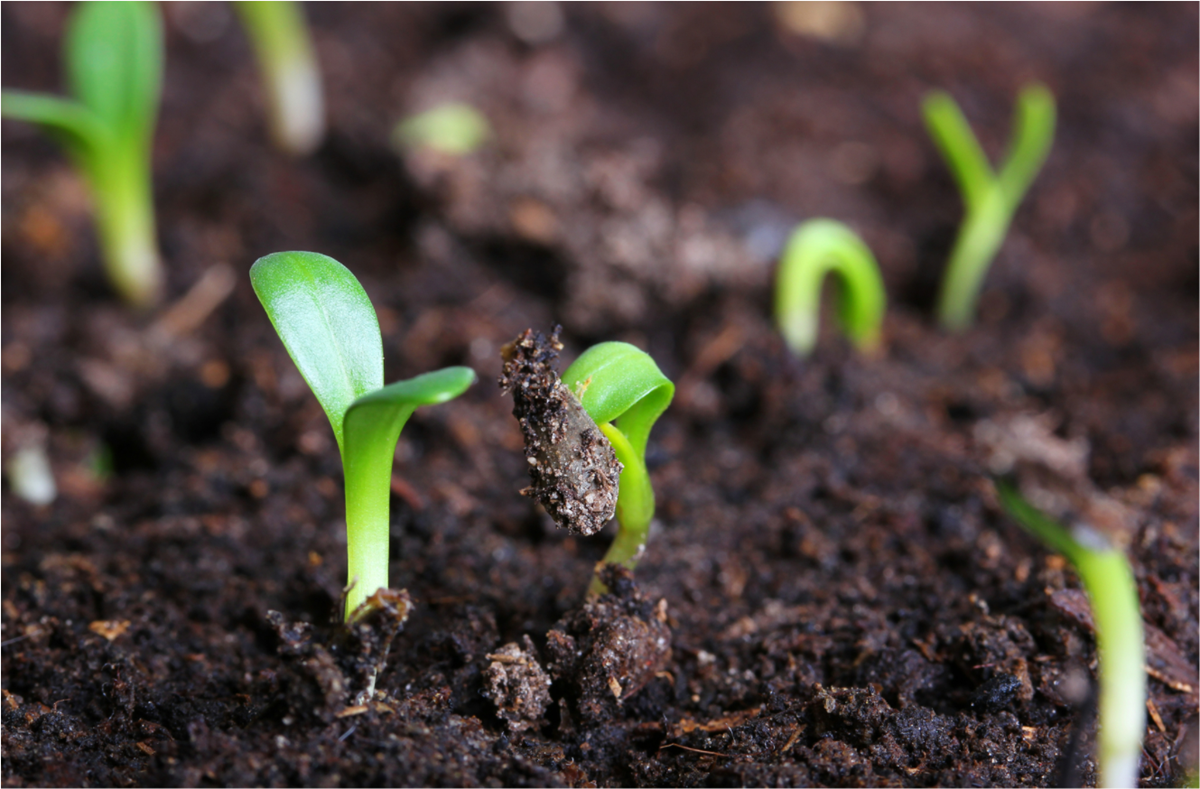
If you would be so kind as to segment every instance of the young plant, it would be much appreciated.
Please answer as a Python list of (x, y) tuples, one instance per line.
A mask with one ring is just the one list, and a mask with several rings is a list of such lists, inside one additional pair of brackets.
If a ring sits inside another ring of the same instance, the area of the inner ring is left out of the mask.
[(1051, 519), (1025, 500), (1013, 486), (1003, 481), (996, 482), (1003, 508), (1026, 529), (1069, 560), (1074, 566), (1090, 599), (1095, 623), (1099, 669), (1099, 722), (1098, 745), (1099, 787), (1137, 787), (1146, 707), (1145, 650), (1138, 592), (1132, 571), (1123, 551), (1109, 543), (1107, 537), (1083, 523), (1068, 529)]
[(962, 195), (965, 212), (943, 281), (937, 309), (940, 323), (948, 330), (961, 331), (971, 324), (984, 277), (1006, 234), (1016, 209), (1042, 166), (1052, 144), (1055, 125), (1055, 103), (1052, 94), (1044, 86), (1032, 85), (1023, 89), (1018, 97), (1013, 136), (1007, 156), (998, 174), (993, 173), (986, 156), (958, 106), (947, 93), (933, 92), (924, 101), (923, 114), (930, 133), (949, 166)]
[[(651, 428), (673, 399), (675, 385), (666, 378), (649, 355), (632, 345), (621, 342), (606, 342), (590, 347), (562, 375), (563, 384), (573, 393), (611, 444), (618, 460), (623, 466), (619, 479), (619, 491), (616, 508), (619, 531), (603, 560), (633, 569), (644, 551), (655, 509), (655, 498), (645, 460), (646, 448)], [(588, 593), (595, 597), (606, 590), (596, 573)]]
[(650, 431), (673, 398), (674, 386), (662, 373), (650, 356), (628, 343), (608, 342), (591, 347), (559, 378), (552, 365), (562, 347), (556, 330), (549, 340), (529, 329), (501, 350), (504, 364), (500, 385), (514, 395), (514, 415), (518, 416), (533, 484), (522, 492), (537, 499), (560, 526), (586, 537), (599, 531), (615, 512), (619, 525), (618, 535), (599, 566), (589, 589), (589, 596), (602, 595), (606, 586), (599, 580), (599, 567), (611, 562), (633, 569), (644, 550), (654, 512), (654, 495), (644, 457)]
[(841, 286), (838, 314), (843, 331), (859, 350), (870, 352), (878, 346), (886, 301), (884, 284), (874, 257), (869, 248), (855, 233), (842, 223), (827, 219), (813, 219), (803, 223), (794, 230), (785, 246), (778, 272), (775, 293), (775, 316), (779, 328), (790, 348), (799, 356), (807, 356), (815, 347), (819, 328), (821, 288), (826, 274), (835, 274)]
[(428, 148), (450, 156), (465, 156), (477, 150), (491, 134), (490, 126), (485, 116), (475, 108), (465, 103), (454, 102), (443, 104), (400, 121), (393, 130), (393, 144), (400, 148)]
[(389, 501), (392, 463), (400, 431), (417, 407), (445, 402), (463, 393), (477, 377), (468, 367), (450, 367), (384, 386), (382, 340), (376, 313), (359, 281), (341, 263), (321, 254), (296, 251), (275, 253), (259, 259), (250, 270), (252, 285), (293, 361), (327, 414), (341, 453), (345, 478), (349, 586), (345, 615), (349, 622), (362, 603), (379, 589), (388, 587)]
[(289, 1), (250, 0), (235, 2), (234, 6), (250, 39), (262, 74), (269, 107), (268, 124), (273, 141), (280, 149), (297, 156), (308, 155), (319, 147), (325, 132), (324, 104), (320, 72), (303, 14), (298, 3)]
[(0, 96), (0, 115), (39, 124), (62, 143), (90, 189), (94, 204), (96, 227), (108, 276), (117, 292), (130, 304), (142, 308), (153, 305), (160, 296), (162, 276), (156, 239), (151, 177), (151, 151), (163, 69), (162, 25), (156, 5), (146, 2), (96, 2), (75, 4), (70, 15), (64, 44), (65, 70), (72, 99), (7, 89)]

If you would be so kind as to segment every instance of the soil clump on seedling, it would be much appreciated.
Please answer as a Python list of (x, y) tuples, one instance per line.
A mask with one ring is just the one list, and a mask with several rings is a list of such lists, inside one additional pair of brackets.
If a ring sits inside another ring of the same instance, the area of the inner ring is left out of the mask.
[(562, 345), (559, 339), (560, 326), (548, 338), (530, 328), (500, 350), (504, 365), (499, 383), (503, 391), (512, 394), (514, 402), (513, 413), (520, 425), (532, 485), (520, 491), (541, 503), (558, 525), (583, 536), (591, 536), (601, 529), (615, 514), (621, 466), (610, 443), (576, 397), (561, 381), (554, 364)]

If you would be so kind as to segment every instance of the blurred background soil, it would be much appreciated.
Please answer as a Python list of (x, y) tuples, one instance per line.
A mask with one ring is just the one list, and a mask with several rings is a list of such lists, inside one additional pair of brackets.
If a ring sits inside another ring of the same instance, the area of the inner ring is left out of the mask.
[[(36, 506), (3, 489), (3, 777), (6, 785), (1048, 785), (1092, 782), (1094, 638), (1073, 572), (1000, 513), (986, 475), (986, 431), (1021, 430), (1042, 453), (1074, 452), (1092, 484), (1122, 506), (1148, 634), (1149, 713), (1141, 783), (1171, 786), (1196, 773), (1197, 557), (1198, 74), (1196, 5), (306, 4), (325, 78), (331, 132), (314, 157), (294, 161), (267, 146), (258, 77), (245, 38), (227, 4), (165, 4), (167, 67), (154, 160), (159, 232), (169, 280), (167, 305), (152, 316), (133, 316), (111, 296), (100, 270), (85, 190), (54, 143), (27, 125), (3, 122), (2, 408), (4, 462), (28, 446), (45, 448), (58, 490), (53, 503)], [(593, 721), (572, 718), (576, 681), (555, 680), (544, 721), (513, 728), (483, 691), (502, 644), (519, 642), (547, 665), (547, 632), (578, 609), (609, 536), (573, 539), (516, 492), (527, 483), (518, 427), (498, 389), (499, 346), (529, 326), (546, 332), (562, 323), (566, 363), (595, 341), (622, 339), (648, 350), (679, 390), (651, 437), (649, 460), (659, 505), (653, 536), (622, 608), (671, 633), (672, 657), (638, 692)], [(381, 702), (355, 706), (338, 683), (329, 625), (345, 575), (341, 466), (327, 421), (269, 325), (245, 274), (259, 255), (305, 248), (335, 256), (359, 276), (379, 311), (389, 381), (453, 363), (473, 366), (481, 380), (460, 400), (418, 412), (400, 438), (393, 482), (392, 580), (416, 605), (379, 679)], [(1035, 79), (1052, 88), (1060, 110), (1055, 145), (988, 277), (975, 328), (949, 337), (931, 319), (932, 300), (962, 211), (956, 190), (920, 123), (920, 98), (934, 87), (952, 92), (993, 159), (1004, 153), (1015, 93)], [(813, 359), (790, 357), (768, 316), (774, 260), (791, 226), (817, 215), (848, 222), (874, 248), (890, 295), (883, 351), (873, 359), (854, 354), (827, 321)], [(59, 92), (64, 4), (0, 5), (4, 86)], [(491, 120), (493, 137), (463, 160), (395, 150), (388, 139), (395, 121), (445, 100), (469, 101)]]

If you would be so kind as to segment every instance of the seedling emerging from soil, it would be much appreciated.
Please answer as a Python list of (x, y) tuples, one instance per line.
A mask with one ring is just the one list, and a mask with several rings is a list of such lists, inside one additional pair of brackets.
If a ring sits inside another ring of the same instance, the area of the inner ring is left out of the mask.
[(105, 266), (114, 288), (129, 304), (144, 308), (158, 301), (162, 277), (156, 240), (151, 177), (151, 152), (163, 67), (161, 20), (156, 6), (145, 2), (98, 2), (77, 4), (70, 13), (64, 47), (66, 76), (73, 99), (6, 89), (0, 99), (2, 116), (39, 124), (62, 143), (89, 187), (94, 202), (95, 220)]
[(793, 231), (781, 257), (775, 292), (776, 321), (787, 343), (797, 355), (806, 356), (815, 348), (820, 320), (820, 301), (822, 284), (827, 273), (836, 274), (841, 286), (838, 313), (843, 331), (859, 350), (870, 352), (878, 346), (886, 301), (884, 284), (874, 257), (869, 248), (855, 233), (843, 224), (830, 219), (814, 219), (803, 223)]
[(923, 111), (929, 132), (948, 164), (962, 194), (965, 215), (953, 248), (943, 282), (937, 309), (939, 320), (947, 330), (961, 331), (971, 324), (984, 277), (1006, 234), (1014, 213), (1045, 160), (1053, 140), (1056, 110), (1052, 94), (1044, 86), (1032, 85), (1023, 89), (1018, 97), (1013, 136), (1006, 159), (998, 174), (993, 173), (986, 156), (957, 104), (947, 93), (934, 92), (924, 100)]
[(384, 386), (382, 341), (377, 316), (363, 288), (350, 271), (332, 258), (312, 252), (279, 252), (259, 259), (249, 271), (253, 286), (292, 359), (327, 414), (341, 453), (345, 477), (349, 588), (346, 605), (347, 622), (373, 593), (388, 586), (389, 500), (392, 463), (400, 431), (418, 406), (441, 403), (461, 395), (475, 379), (475, 371), (465, 367), (450, 367)]
[(253, 0), (233, 3), (253, 46), (263, 77), (269, 107), (268, 124), (273, 141), (280, 149), (297, 156), (311, 153), (321, 144), (325, 130), (324, 106), (320, 72), (302, 12), (297, 2)]
[(393, 133), (393, 144), (398, 147), (427, 148), (452, 156), (465, 156), (477, 150), (491, 134), (490, 126), (485, 116), (473, 107), (464, 103), (447, 103), (405, 119), (397, 124)]
[[(592, 347), (574, 362), (560, 380), (552, 365), (562, 347), (556, 330), (549, 340), (529, 329), (502, 350), (505, 365), (500, 385), (514, 395), (514, 412), (521, 424), (533, 485), (524, 492), (540, 501), (559, 525), (586, 536), (598, 532), (616, 511), (620, 531), (602, 562), (633, 568), (643, 552), (654, 512), (654, 495), (644, 457), (651, 428), (673, 399), (674, 388), (649, 355), (627, 343), (607, 342)], [(588, 592), (594, 596), (606, 591), (597, 574)]]
[(996, 481), (1001, 504), (1023, 527), (1064, 556), (1074, 565), (1090, 599), (1095, 623), (1099, 668), (1099, 709), (1098, 760), (1100, 775), (1098, 786), (1127, 787), (1137, 785), (1146, 706), (1145, 652), (1138, 594), (1133, 574), (1123, 551), (1113, 545), (1099, 532), (1084, 524), (1068, 529), (1048, 517), (1028, 502), (1008, 482)]

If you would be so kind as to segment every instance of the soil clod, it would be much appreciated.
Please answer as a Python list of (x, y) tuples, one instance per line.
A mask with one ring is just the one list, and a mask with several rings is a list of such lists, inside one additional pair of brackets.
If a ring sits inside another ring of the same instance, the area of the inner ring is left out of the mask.
[(601, 570), (600, 578), (611, 592), (568, 614), (548, 634), (547, 648), (553, 660), (552, 672), (556, 680), (565, 684), (567, 700), (584, 724), (605, 722), (617, 715), (626, 701), (644, 687), (656, 674), (664, 669), (671, 657), (671, 632), (666, 623), (665, 600), (654, 605), (640, 593), (628, 569), (610, 563)]
[(496, 705), (498, 716), (506, 721), (510, 730), (516, 732), (534, 728), (542, 723), (545, 711), (551, 701), (549, 676), (537, 661), (535, 650), (530, 638), (526, 634), (523, 647), (515, 643), (508, 643), (487, 657), (491, 662), (484, 673), (485, 681), (484, 695)]

